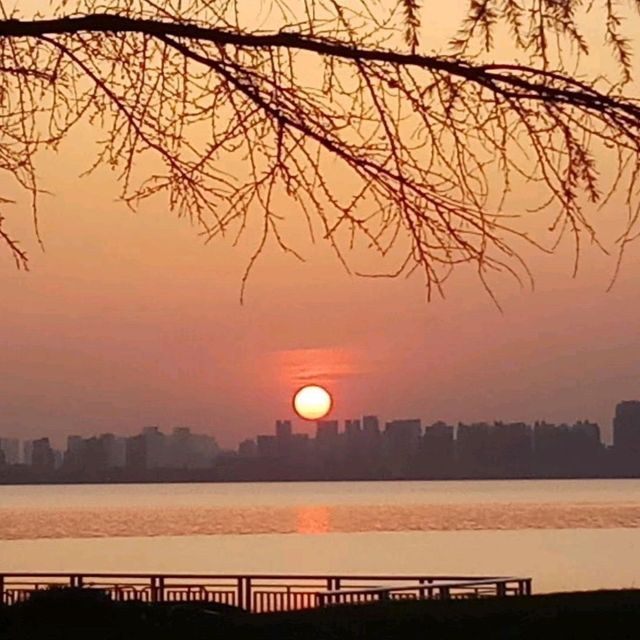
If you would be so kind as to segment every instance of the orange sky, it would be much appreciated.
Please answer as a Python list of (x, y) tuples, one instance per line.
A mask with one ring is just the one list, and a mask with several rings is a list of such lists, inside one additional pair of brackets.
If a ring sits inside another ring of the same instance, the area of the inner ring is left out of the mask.
[[(344, 418), (375, 412), (386, 418), (416, 416), (428, 421), (596, 419), (608, 429), (616, 401), (640, 397), (640, 299), (637, 292), (640, 246), (632, 245), (614, 290), (605, 293), (614, 263), (593, 251), (585, 253), (581, 275), (572, 280), (569, 245), (555, 257), (530, 256), (537, 287), (533, 293), (505, 283), (498, 286), (504, 314), (498, 312), (471, 272), (461, 272), (451, 281), (446, 300), (427, 303), (420, 275), (407, 280), (363, 280), (347, 275), (325, 245), (312, 246), (301, 232), (296, 238), (308, 261), (302, 264), (269, 248), (250, 279), (244, 307), (239, 304), (241, 276), (252, 248), (250, 236), (236, 249), (217, 241), (204, 247), (189, 222), (174, 219), (159, 200), (134, 215), (116, 201), (117, 187), (108, 171), (78, 180), (92, 152), (81, 135), (74, 135), (56, 156), (44, 157), (39, 171), (54, 195), (41, 201), (41, 223), (47, 251), (41, 254), (33, 238), (25, 197), (9, 211), (9, 227), (23, 237), (32, 257), (30, 273), (17, 272), (7, 254), (0, 250), (0, 435), (26, 437), (109, 431), (128, 434), (152, 423), (167, 428), (183, 424), (216, 435), (223, 444), (234, 444), (239, 438), (271, 430), (274, 419), (291, 417), (290, 394), (307, 379), (326, 384), (335, 393), (335, 417)], [(618, 204), (612, 203), (602, 216), (616, 216)]]

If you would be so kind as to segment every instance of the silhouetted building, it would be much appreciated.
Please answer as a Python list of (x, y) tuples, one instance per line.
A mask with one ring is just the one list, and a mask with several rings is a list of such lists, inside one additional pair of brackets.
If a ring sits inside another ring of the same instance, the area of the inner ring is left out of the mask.
[(304, 463), (310, 454), (311, 452), (310, 446), (311, 442), (308, 434), (297, 433), (292, 435), (290, 448), (290, 452), (293, 459), (299, 463)]
[(126, 438), (118, 437), (111, 433), (105, 433), (100, 435), (100, 439), (104, 452), (106, 467), (111, 469), (116, 468), (124, 468), (126, 463)]
[(291, 449), (293, 433), (292, 432), (292, 425), (290, 420), (276, 420), (275, 431), (277, 443), (278, 455), (283, 458), (289, 458), (291, 455)]
[(219, 452), (218, 446), (214, 438), (205, 434), (194, 434), (188, 427), (177, 427), (163, 442), (163, 459), (165, 468), (178, 469), (204, 469), (212, 467)]
[(534, 470), (536, 475), (558, 477), (568, 477), (597, 475), (602, 472), (604, 461), (604, 451), (600, 438), (600, 430), (598, 424), (587, 422), (579, 422), (571, 426), (566, 424), (556, 425), (543, 422), (536, 422), (533, 429), (534, 439)]
[(380, 429), (379, 418), (373, 415), (364, 415), (362, 421), (362, 427), (363, 433), (370, 435), (377, 435), (380, 433)]
[(360, 419), (346, 419), (345, 422), (345, 434), (349, 437), (358, 437), (362, 432), (362, 428)]
[(386, 422), (384, 436), (384, 449), (387, 469), (391, 477), (402, 477), (415, 476), (417, 472), (416, 468), (419, 455), (420, 444), (422, 433), (421, 419), (404, 419)]
[(456, 450), (456, 466), (458, 473), (464, 477), (498, 478), (503, 477), (529, 477), (533, 472), (533, 433), (531, 427), (524, 423), (507, 423), (497, 422), (492, 424), (484, 423), (477, 423), (469, 425), (459, 424), (457, 429)]
[(491, 440), (491, 448), (493, 459), (491, 473), (498, 477), (527, 477), (531, 475), (533, 464), (533, 437), (532, 428), (524, 423), (508, 423), (496, 422), (490, 430)]
[(143, 427), (142, 435), (145, 441), (146, 453), (146, 468), (150, 469), (167, 468), (168, 464), (167, 436), (160, 431), (159, 427), (154, 426)]
[(455, 460), (454, 455), (455, 450), (454, 427), (443, 422), (437, 422), (427, 427), (426, 425), (422, 438), (420, 468), (422, 477), (449, 477), (453, 475), (454, 471), (454, 464)]
[(601, 473), (605, 462), (605, 449), (602, 443), (599, 424), (586, 421), (579, 421), (571, 426), (572, 438), (571, 446), (573, 451), (573, 459), (577, 462), (575, 472), (581, 475), (589, 475)]
[(126, 439), (125, 450), (125, 465), (128, 470), (133, 471), (142, 471), (147, 469), (147, 443), (143, 433)]
[(341, 442), (339, 436), (339, 424), (337, 420), (319, 420), (316, 424), (315, 453), (315, 464), (322, 478), (330, 478), (341, 477), (341, 474), (344, 470), (344, 465), (340, 464), (341, 453)]
[(292, 434), (292, 424), (290, 420), (277, 420), (275, 430), (277, 438), (281, 440), (286, 440), (291, 438)]
[(491, 475), (491, 470), (494, 465), (494, 456), (491, 450), (491, 425), (487, 423), (479, 423), (467, 424), (459, 423), (456, 432), (456, 464), (457, 472), (463, 477), (486, 477)]
[(50, 472), (54, 470), (55, 466), (55, 458), (54, 453), (49, 440), (47, 437), (38, 439), (32, 441), (31, 456), (31, 466), (35, 471), (42, 472)]
[(84, 438), (80, 436), (68, 436), (67, 445), (63, 460), (63, 466), (66, 471), (75, 474), (94, 476), (108, 469), (125, 467), (126, 458), (125, 443), (124, 438), (118, 438), (113, 434), (106, 433), (99, 436)]
[(634, 473), (640, 471), (640, 401), (623, 401), (616, 406), (613, 424), (613, 445), (616, 461), (622, 471)]
[(256, 443), (254, 439), (246, 439), (239, 443), (238, 450), (238, 454), (243, 457), (248, 458), (254, 458), (257, 454), (257, 450)]
[(20, 461), (20, 440), (13, 438), (2, 438), (0, 441), (0, 450), (3, 452), (6, 465), (17, 465)]
[(327, 443), (334, 444), (337, 442), (339, 430), (339, 424), (337, 420), (319, 420), (316, 425), (316, 439), (318, 443)]
[(347, 419), (345, 422), (344, 436), (345, 442), (345, 454), (351, 461), (360, 463), (360, 458), (364, 455), (363, 444), (363, 433), (360, 420), (356, 419)]
[(23, 465), (31, 466), (32, 458), (33, 445), (31, 440), (27, 440), (22, 443), (22, 456), (21, 461)]
[(259, 457), (264, 458), (274, 458), (278, 456), (278, 446), (277, 437), (270, 435), (257, 435), (257, 452)]

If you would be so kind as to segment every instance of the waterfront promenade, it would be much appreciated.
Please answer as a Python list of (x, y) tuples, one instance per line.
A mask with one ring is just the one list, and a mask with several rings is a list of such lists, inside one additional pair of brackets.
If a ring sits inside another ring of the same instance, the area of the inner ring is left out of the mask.
[(107, 593), (116, 601), (140, 601), (149, 603), (170, 602), (192, 602), (213, 603), (235, 607), (254, 613), (261, 613), (318, 608), (342, 604), (354, 604), (402, 600), (449, 600), (531, 595), (532, 579), (523, 577), (370, 575), (358, 576), (296, 575), (262, 575), (134, 574), (112, 573), (80, 574), (50, 573), (0, 573), (0, 602), (9, 605), (26, 600), (33, 592), (54, 587), (68, 587), (98, 589)]

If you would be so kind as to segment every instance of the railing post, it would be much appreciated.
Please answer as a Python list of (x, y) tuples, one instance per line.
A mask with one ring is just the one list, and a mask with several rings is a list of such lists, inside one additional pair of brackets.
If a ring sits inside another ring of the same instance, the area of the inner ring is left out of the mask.
[(253, 607), (252, 584), (252, 578), (248, 576), (245, 580), (245, 584), (246, 588), (245, 593), (245, 606), (247, 611), (253, 612)]
[(165, 580), (164, 576), (157, 577), (156, 594), (156, 601), (161, 602), (165, 602)]
[(70, 574), (69, 577), (69, 586), (73, 588), (81, 588), (83, 585), (83, 576), (75, 574)]
[(5, 603), (5, 586), (4, 575), (0, 575), (0, 605), (4, 604), (8, 604), (9, 603)]
[[(328, 577), (326, 581), (326, 590), (329, 592), (333, 591), (333, 585), (334, 581), (332, 577)], [(334, 595), (330, 595), (329, 598), (329, 603), (333, 603), (334, 599)]]
[(439, 595), (441, 600), (446, 600), (450, 599), (450, 590), (448, 586), (440, 586), (439, 589)]
[(432, 586), (434, 581), (432, 580), (434, 579), (428, 579), (427, 582), (428, 585), (430, 585), (428, 589), (428, 595), (429, 599), (433, 599), (434, 595), (434, 591)]
[(496, 583), (496, 592), (498, 597), (502, 597), (506, 596), (506, 583), (500, 581)]
[(236, 582), (236, 602), (237, 606), (243, 609), (247, 608), (246, 607), (245, 602), (245, 579), (242, 577), (237, 577)]

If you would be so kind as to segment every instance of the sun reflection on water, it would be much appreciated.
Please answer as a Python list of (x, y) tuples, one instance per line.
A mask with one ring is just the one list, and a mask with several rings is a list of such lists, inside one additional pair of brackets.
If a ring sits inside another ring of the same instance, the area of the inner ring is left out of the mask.
[(296, 512), (296, 532), (303, 534), (319, 534), (331, 532), (331, 516), (329, 507), (325, 506), (307, 506), (298, 508)]

